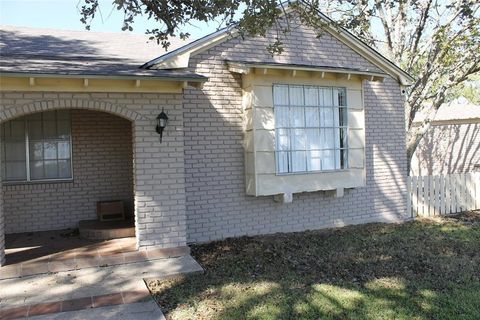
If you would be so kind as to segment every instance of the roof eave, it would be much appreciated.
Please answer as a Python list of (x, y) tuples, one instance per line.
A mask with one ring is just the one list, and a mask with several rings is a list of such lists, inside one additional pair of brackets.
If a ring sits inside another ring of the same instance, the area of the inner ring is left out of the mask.
[(38, 72), (22, 72), (0, 71), (0, 77), (20, 77), (31, 78), (60, 78), (83, 79), (87, 78), (90, 79), (99, 79), (122, 80), (157, 80), (177, 82), (181, 81), (198, 82), (205, 82), (209, 79), (207, 77), (200, 75), (196, 75), (195, 77), (181, 76), (176, 76), (174, 75), (170, 76), (164, 75), (160, 76), (154, 75), (112, 75), (90, 74), (87, 73), (83, 74), (52, 73)]
[[(229, 36), (234, 37), (237, 33), (234, 25), (230, 27), (223, 29), (195, 41), (150, 61), (141, 66), (141, 68), (152, 69), (167, 69), (188, 68), (189, 60), (190, 56), (204, 51), (226, 40)], [(330, 25), (334, 21), (320, 12), (321, 17), (328, 22), (327, 29), (333, 36), (338, 35), (341, 37), (340, 41), (347, 42), (350, 47), (366, 59), (386, 72), (404, 86), (410, 86), (415, 82), (414, 78), (391, 61), (363, 42), (347, 30), (341, 27), (335, 28)]]

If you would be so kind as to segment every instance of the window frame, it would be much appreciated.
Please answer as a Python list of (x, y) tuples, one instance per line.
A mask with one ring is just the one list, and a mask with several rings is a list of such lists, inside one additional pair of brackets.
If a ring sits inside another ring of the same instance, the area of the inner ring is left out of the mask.
[[(276, 176), (299, 175), (325, 173), (345, 172), (350, 170), (349, 165), (349, 129), (350, 131), (348, 115), (349, 111), (347, 95), (348, 89), (346, 86), (334, 86), (320, 85), (304, 84), (282, 83), (273, 83), (272, 88), (272, 98), (274, 113), (274, 148), (275, 174)], [(334, 137), (336, 136), (335, 129), (339, 129), (339, 139), (341, 140), (343, 128), (344, 129), (346, 146), (337, 148), (335, 146), (337, 142), (334, 138), (333, 143), (334, 147), (332, 148), (313, 150), (318, 152), (329, 151), (333, 151), (334, 155), (334, 163), (336, 163), (336, 151), (340, 151), (340, 160), (342, 156), (342, 149), (347, 154), (346, 167), (337, 169), (315, 170), (308, 170), (308, 151), (312, 151), (307, 149), (307, 142), (305, 139), (305, 150), (300, 150), (300, 152), (305, 152), (305, 171), (283, 172), (279, 172), (279, 152), (285, 152), (290, 153), (296, 151), (291, 149), (291, 139), (289, 139), (289, 149), (285, 151), (278, 150), (278, 129), (290, 130), (301, 129), (301, 130), (314, 129), (320, 130), (320, 138), (322, 129), (332, 129)], [(315, 109), (325, 108), (333, 110), (338, 109), (340, 115), (340, 110), (344, 108), (345, 121), (346, 125), (338, 126), (321, 126), (311, 127), (307, 127), (306, 114), (305, 110), (308, 108), (317, 108)], [(333, 89), (341, 89), (344, 93), (344, 105), (340, 105), (336, 106), (332, 105), (319, 106), (321, 105), (311, 106), (307, 106), (305, 103), (305, 88), (329, 89), (332, 90), (332, 103), (333, 101)], [(291, 126), (278, 128), (276, 121), (276, 108), (289, 108), (292, 107), (303, 107), (303, 118), (304, 127), (293, 127)], [(304, 104), (302, 105), (292, 105), (290, 102), (290, 93), (288, 99), (288, 105), (283, 105), (277, 106), (275, 102), (275, 86), (281, 86), (286, 87), (289, 92), (291, 87), (302, 87)]]
[[(49, 183), (70, 182), (74, 180), (73, 159), (73, 150), (72, 129), (72, 125), (71, 112), (68, 110), (53, 110), (49, 111), (44, 112), (59, 111), (64, 111), (68, 112), (70, 116), (69, 119), (70, 130), (69, 135), (69, 139), (63, 141), (68, 141), (70, 146), (69, 150), (70, 158), (70, 177), (66, 178), (57, 178), (37, 179), (31, 180), (30, 163), (30, 138), (28, 122), (28, 117), (31, 115), (27, 115), (22, 117), (25, 124), (24, 129), (25, 154), (25, 158), (26, 180), (5, 180), (5, 178), (2, 174), (1, 181), (3, 185), (30, 184)], [(6, 122), (2, 124), (2, 129), (0, 133), (0, 137), (2, 144), (2, 156), (1, 160), (2, 162), (2, 166), (6, 166), (5, 165), (4, 157), (6, 156), (5, 147), (5, 138), (3, 134), (3, 126)], [(58, 149), (57, 151), (57, 162), (58, 160)], [(18, 119), (13, 119), (9, 121), (16, 120), (20, 120)], [(4, 168), (2, 168), (2, 173), (4, 172)], [(52, 140), (60, 140), (58, 139), (49, 139)], [(58, 120), (56, 119), (56, 124)]]

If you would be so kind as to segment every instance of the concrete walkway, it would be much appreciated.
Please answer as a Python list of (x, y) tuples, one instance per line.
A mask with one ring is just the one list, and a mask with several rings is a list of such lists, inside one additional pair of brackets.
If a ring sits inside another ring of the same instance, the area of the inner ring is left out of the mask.
[[(115, 319), (138, 319), (134, 315), (139, 310), (151, 311), (151, 306), (155, 305), (157, 313), (143, 313), (146, 319), (162, 319), (160, 310), (151, 299), (144, 299), (149, 295), (143, 279), (148, 278), (162, 278), (182, 274), (200, 272), (204, 271), (190, 255), (182, 257), (163, 259), (106, 267), (99, 267), (20, 278), (0, 280), (0, 318), (6, 318), (8, 314), (10, 319), (36, 315), (47, 314), (52, 319), (54, 313), (58, 320), (70, 313), (70, 319), (77, 317), (84, 319), (98, 319), (111, 317)], [(72, 312), (61, 312), (67, 310), (76, 310)]]
[(152, 298), (150, 301), (125, 305), (111, 306), (94, 309), (83, 310), (70, 312), (65, 312), (40, 316), (31, 317), (28, 319), (37, 320), (67, 320), (104, 319), (127, 320), (165, 320), (164, 316)]

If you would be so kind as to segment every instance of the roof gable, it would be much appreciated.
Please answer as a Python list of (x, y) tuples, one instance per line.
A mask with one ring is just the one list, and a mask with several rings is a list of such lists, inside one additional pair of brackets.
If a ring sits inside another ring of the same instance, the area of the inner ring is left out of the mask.
[[(347, 47), (354, 53), (368, 62), (364, 64), (360, 63), (354, 67), (360, 67), (367, 71), (383, 71), (399, 81), (403, 85), (410, 85), (413, 81), (412, 77), (378, 52), (364, 43), (345, 29), (331, 26), (333, 20), (322, 14), (319, 15), (328, 23), (324, 30), (328, 38), (336, 40), (342, 45)], [(141, 68), (154, 69), (167, 69), (188, 68), (190, 57), (203, 52), (226, 41), (234, 38), (238, 38), (238, 33), (233, 26), (218, 31), (191, 43), (152, 60), (144, 64)], [(326, 59), (322, 59), (321, 63), (317, 62), (318, 55), (315, 58), (315, 62), (323, 66), (327, 65), (335, 67), (339, 67), (335, 53), (331, 53), (336, 59), (330, 59), (330, 63), (326, 64)], [(239, 47), (243, 46), (240, 42), (251, 42), (257, 45), (262, 40), (257, 37), (244, 40), (239, 39)], [(231, 60), (239, 60), (235, 56), (240, 51), (230, 50), (226, 54)], [(285, 52), (277, 56), (276, 61), (270, 61), (266, 55), (262, 56), (267, 60), (261, 62), (272, 62), (277, 63), (282, 61)], [(316, 53), (314, 46), (309, 47), (306, 45), (305, 49)], [(304, 31), (309, 30), (305, 26)], [(311, 36), (316, 38), (313, 32)]]

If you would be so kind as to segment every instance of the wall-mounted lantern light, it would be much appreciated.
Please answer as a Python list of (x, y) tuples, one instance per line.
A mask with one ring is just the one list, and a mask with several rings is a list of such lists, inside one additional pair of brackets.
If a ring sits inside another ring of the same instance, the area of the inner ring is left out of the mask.
[(160, 136), (160, 142), (161, 144), (162, 140), (163, 131), (167, 125), (168, 119), (168, 117), (162, 107), (162, 111), (157, 117), (157, 123), (156, 130), (157, 132)]

